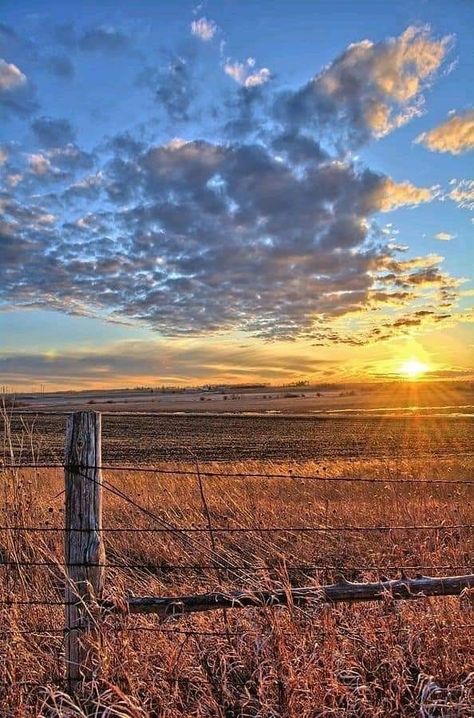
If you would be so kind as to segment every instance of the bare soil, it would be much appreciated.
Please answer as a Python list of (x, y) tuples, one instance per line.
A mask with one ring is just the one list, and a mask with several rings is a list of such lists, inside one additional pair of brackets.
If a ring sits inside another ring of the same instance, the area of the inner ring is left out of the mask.
[[(129, 414), (109, 414), (103, 417), (103, 460), (107, 463), (124, 463), (128, 465), (151, 465), (162, 460), (188, 460), (191, 452), (200, 460), (210, 461), (219, 460), (267, 459), (292, 460), (350, 457), (357, 459), (375, 457), (430, 457), (469, 456), (474, 453), (474, 419), (469, 417), (424, 417), (414, 416), (398, 417), (312, 418), (276, 416), (151, 415)], [(20, 443), (21, 428), (25, 423), (34, 429), (34, 454), (44, 463), (62, 460), (66, 415), (28, 415), (15, 414), (12, 418), (12, 429), (17, 445), (15, 449), (25, 463), (32, 460), (32, 447), (22, 438)]]

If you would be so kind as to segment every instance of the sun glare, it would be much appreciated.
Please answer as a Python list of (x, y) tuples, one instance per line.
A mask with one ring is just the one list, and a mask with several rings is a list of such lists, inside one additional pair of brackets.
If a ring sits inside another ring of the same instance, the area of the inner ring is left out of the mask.
[(400, 367), (399, 371), (400, 375), (408, 379), (416, 380), (422, 376), (427, 372), (429, 367), (426, 364), (415, 358), (410, 359), (405, 361)]

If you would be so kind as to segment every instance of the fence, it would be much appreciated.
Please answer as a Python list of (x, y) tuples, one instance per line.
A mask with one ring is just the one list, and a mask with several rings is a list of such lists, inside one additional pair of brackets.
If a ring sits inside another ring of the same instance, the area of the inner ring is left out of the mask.
[[(106, 560), (104, 533), (163, 533), (178, 536), (191, 547), (200, 545), (200, 536), (205, 533), (210, 537), (209, 564), (134, 564), (132, 568), (193, 570), (209, 568), (219, 572), (228, 571), (238, 579), (241, 571), (257, 568), (244, 558), (240, 564), (225, 562), (216, 548), (216, 536), (222, 533), (253, 533), (266, 534), (280, 532), (295, 534), (315, 533), (420, 532), (471, 531), (474, 524), (427, 524), (360, 526), (333, 526), (326, 523), (322, 526), (213, 526), (202, 479), (214, 476), (231, 476), (275, 480), (291, 478), (320, 482), (346, 484), (353, 481), (374, 484), (429, 484), (474, 485), (474, 481), (460, 479), (370, 478), (338, 477), (275, 473), (226, 474), (222, 472), (195, 470), (207, 526), (177, 526), (139, 503), (103, 477), (103, 470), (129, 471), (131, 466), (103, 465), (101, 451), (101, 414), (92, 411), (74, 413), (67, 419), (65, 464), (8, 463), (3, 465), (3, 469), (42, 468), (65, 468), (65, 519), (63, 528), (48, 526), (0, 526), (0, 530), (40, 533), (64, 532), (64, 600), (55, 603), (65, 606), (65, 626), (63, 631), (51, 627), (48, 632), (65, 633), (65, 664), (68, 687), (71, 692), (100, 669), (100, 623), (108, 614), (123, 611), (133, 614), (156, 614), (162, 618), (183, 616), (190, 613), (253, 607), (348, 602), (416, 599), (431, 596), (458, 595), (474, 587), (474, 574), (429, 577), (418, 573), (413, 579), (407, 576), (405, 571), (431, 569), (454, 571), (468, 568), (462, 565), (428, 566), (385, 566), (385, 571), (399, 569), (402, 577), (390, 580), (382, 576), (375, 582), (351, 582), (341, 574), (333, 584), (273, 589), (222, 591), (173, 597), (159, 596), (129, 596), (117, 603), (104, 599), (105, 568), (131, 566)], [(104, 527), (102, 521), (102, 499), (104, 490), (125, 501), (157, 523), (152, 528), (124, 527)], [(0, 566), (57, 566), (55, 561), (13, 561), (0, 560)], [(304, 570), (330, 569), (337, 571), (340, 567), (323, 564), (297, 564), (292, 568)], [(143, 473), (178, 474), (191, 472), (141, 467)], [(0, 605), (35, 605), (43, 602), (32, 599), (25, 601), (0, 600)], [(351, 568), (379, 570), (378, 566), (368, 564)], [(179, 630), (160, 627), (155, 630), (180, 634)], [(188, 634), (201, 632), (181, 631)]]

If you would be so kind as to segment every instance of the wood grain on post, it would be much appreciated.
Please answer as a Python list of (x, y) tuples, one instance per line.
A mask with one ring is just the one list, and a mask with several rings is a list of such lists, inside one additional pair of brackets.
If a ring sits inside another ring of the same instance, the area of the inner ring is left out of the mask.
[(65, 660), (69, 692), (75, 692), (82, 681), (91, 679), (98, 672), (100, 644), (97, 621), (104, 583), (104, 573), (105, 551), (102, 539), (102, 480), (100, 468), (101, 464), (101, 416), (97, 411), (75, 412), (68, 417), (66, 436), (65, 465), (65, 558), (67, 574), (65, 592), (66, 612)]

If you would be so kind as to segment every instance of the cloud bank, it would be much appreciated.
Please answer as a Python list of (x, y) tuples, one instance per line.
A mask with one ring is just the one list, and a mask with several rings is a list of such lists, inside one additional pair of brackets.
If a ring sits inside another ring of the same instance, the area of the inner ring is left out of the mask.
[[(268, 82), (271, 72), (250, 58), (244, 63), (227, 63), (223, 69), (238, 83), (239, 122), (232, 116), (233, 108), (224, 102), (225, 128), (212, 139), (171, 137), (150, 142), (134, 131), (118, 133), (90, 153), (77, 146), (75, 129), (67, 119), (40, 115), (30, 125), (40, 147), (28, 154), (17, 152), (3, 162), (7, 180), (0, 197), (3, 218), (0, 228), (0, 300), (5, 306), (42, 307), (118, 321), (143, 323), (169, 338), (239, 331), (270, 340), (308, 339), (316, 344), (340, 343), (356, 344), (390, 338), (394, 334), (450, 319), (458, 282), (441, 269), (443, 257), (434, 256), (400, 259), (404, 250), (379, 228), (377, 214), (432, 201), (435, 191), (370, 170), (353, 157), (351, 150), (394, 129), (422, 110), (424, 89), (441, 65), (451, 42), (450, 38), (433, 39), (426, 28), (409, 28), (400, 37), (377, 43), (366, 41), (352, 45), (304, 86), (283, 92)], [(151, 89), (170, 120), (184, 122), (190, 117), (195, 90), (190, 60), (174, 56), (165, 68), (145, 68), (137, 86)], [(110, 28), (92, 29), (78, 37), (67, 27), (60, 33), (82, 51), (115, 53), (129, 45), (127, 37)], [(453, 187), (450, 194), (464, 192), (465, 187)], [(232, 122), (232, 140), (226, 131)]]

